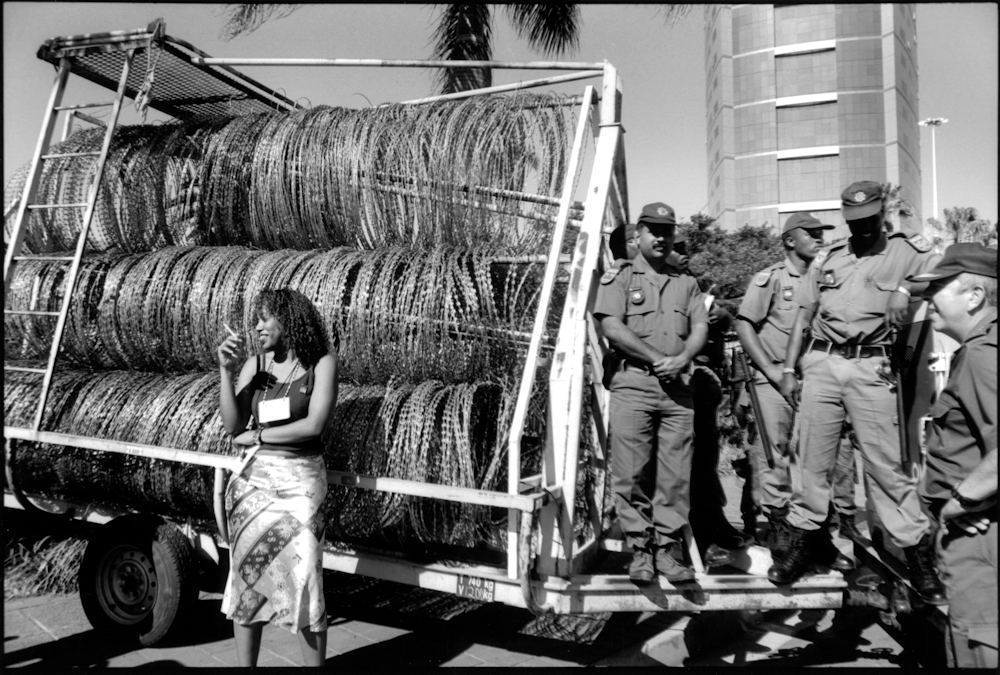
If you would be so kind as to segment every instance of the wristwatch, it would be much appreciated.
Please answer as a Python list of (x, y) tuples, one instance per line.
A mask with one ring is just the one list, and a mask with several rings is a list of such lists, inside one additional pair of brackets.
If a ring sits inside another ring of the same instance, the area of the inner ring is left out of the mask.
[(977, 500), (966, 497), (961, 494), (958, 489), (957, 485), (952, 488), (951, 495), (964, 509), (976, 508), (982, 504), (984, 500)]
[(253, 438), (254, 445), (260, 445), (262, 442), (261, 438), (263, 429), (263, 427), (259, 427), (256, 431)]

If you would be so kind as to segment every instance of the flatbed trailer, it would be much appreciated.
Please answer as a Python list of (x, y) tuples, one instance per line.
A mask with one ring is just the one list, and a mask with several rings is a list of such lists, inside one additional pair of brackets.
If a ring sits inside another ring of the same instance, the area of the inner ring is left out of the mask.
[[(5, 259), (5, 290), (9, 290), (15, 264), (32, 258), (19, 252), (58, 111), (74, 112), (81, 107), (60, 105), (68, 75), (77, 74), (117, 92), (100, 159), (102, 169), (123, 99), (142, 95), (141, 71), (154, 46), (160, 53), (156, 80), (169, 95), (148, 97), (149, 106), (181, 119), (233, 111), (296, 110), (296, 103), (233, 70), (234, 65), (290, 65), (340, 67), (456, 68), (478, 66), (507, 69), (568, 71), (563, 75), (406, 102), (412, 105), (592, 79), (576, 100), (579, 112), (562, 197), (551, 203), (559, 209), (552, 226), (550, 252), (536, 261), (545, 268), (507, 448), (507, 491), (488, 491), (330, 470), (329, 484), (507, 509), (505, 561), (495, 564), (416, 560), (396, 552), (329, 542), (323, 556), (324, 567), (545, 613), (570, 614), (617, 611), (691, 611), (752, 609), (839, 608), (848, 584), (839, 572), (813, 575), (779, 588), (766, 579), (767, 551), (755, 546), (754, 556), (743, 556), (743, 573), (714, 574), (705, 569), (688, 527), (686, 551), (697, 574), (694, 583), (674, 585), (662, 579), (645, 587), (631, 583), (621, 566), (609, 573), (595, 563), (626, 548), (603, 522), (609, 507), (598, 493), (586, 494), (587, 513), (577, 513), (577, 473), (588, 468), (581, 465), (581, 424), (591, 424), (590, 437), (597, 440), (589, 466), (607, 479), (608, 393), (602, 386), (601, 363), (608, 348), (591, 314), (599, 278), (611, 261), (606, 241), (611, 231), (628, 220), (621, 79), (611, 63), (394, 61), (361, 59), (216, 59), (166, 34), (163, 25), (155, 23), (142, 30), (51, 39), (38, 52), (59, 68)], [(193, 559), (224, 565), (227, 560), (223, 495), (228, 473), (239, 468), (239, 458), (48, 431), (39, 428), (98, 189), (94, 184), (86, 213), (52, 345), (33, 427), (5, 426), (5, 507), (104, 524), (108, 535), (91, 540), (87, 557), (94, 562), (81, 571), (81, 594), (95, 627), (134, 631), (148, 645), (163, 637), (193, 591)], [(214, 468), (215, 528), (105, 505), (46, 498), (21, 491), (12, 466), (21, 443), (42, 443)], [(521, 451), (527, 411), (542, 358), (552, 363), (544, 397), (548, 405), (541, 474), (520, 476)], [(565, 283), (566, 297), (557, 334), (549, 335), (545, 326), (555, 285)], [(574, 177), (583, 168), (586, 141), (594, 142), (585, 199), (574, 202)], [(583, 517), (592, 524), (592, 534), (581, 539), (574, 535), (574, 524)], [(567, 231), (575, 230), (569, 255), (561, 248)]]

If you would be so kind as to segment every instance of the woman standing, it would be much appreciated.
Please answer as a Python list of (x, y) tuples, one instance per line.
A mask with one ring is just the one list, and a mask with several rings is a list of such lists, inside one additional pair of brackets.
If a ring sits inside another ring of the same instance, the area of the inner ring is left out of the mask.
[(220, 402), (222, 421), (235, 444), (248, 448), (243, 470), (231, 476), (226, 492), (226, 510), (232, 565), (221, 609), (233, 620), (239, 666), (255, 667), (265, 622), (298, 632), (305, 666), (320, 666), (325, 662), (327, 620), (322, 584), (322, 548), (324, 527), (320, 508), (327, 493), (327, 479), (320, 438), (334, 409), (337, 393), (337, 353), (332, 351), (318, 311), (304, 295), (291, 289), (263, 290), (255, 300), (256, 328), (261, 353), (244, 361), (234, 387), (232, 371), (240, 364), (240, 338), (231, 330), (218, 349), (221, 379)]

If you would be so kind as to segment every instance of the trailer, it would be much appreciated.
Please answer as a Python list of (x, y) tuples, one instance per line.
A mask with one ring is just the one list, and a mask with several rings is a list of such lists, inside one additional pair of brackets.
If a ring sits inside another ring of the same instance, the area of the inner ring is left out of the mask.
[[(628, 219), (621, 81), (612, 63), (403, 61), (399, 60), (215, 58), (166, 33), (162, 21), (143, 29), (57, 38), (45, 42), (37, 55), (57, 67), (55, 82), (6, 245), (4, 271), (7, 303), (17, 267), (41, 262), (66, 265), (58, 311), (37, 309), (38, 284), (29, 303), (5, 310), (5, 321), (54, 322), (44, 367), (5, 363), (5, 371), (29, 373), (41, 379), (30, 423), (12, 424), (5, 418), (5, 507), (101, 524), (89, 543), (79, 579), (84, 609), (95, 627), (135, 635), (147, 646), (167, 635), (197, 596), (197, 566), (227, 564), (223, 495), (228, 474), (241, 466), (237, 456), (46, 429), (43, 425), (65, 330), (71, 324), (80, 271), (122, 105), (127, 97), (182, 121), (224, 116), (300, 111), (299, 104), (236, 71), (234, 66), (294, 65), (316, 67), (466, 68), (473, 67), (566, 72), (514, 84), (402, 102), (408, 106), (492, 96), (562, 83), (595, 80), (569, 101), (576, 118), (568, 164), (561, 168), (561, 196), (521, 193), (509, 195), (502, 186), (460, 185), (463, 207), (502, 210), (488, 201), (492, 195), (549, 209), (534, 221), (543, 225), (549, 249), (537, 256), (490, 260), (492, 265), (535, 265), (538, 299), (530, 329), (517, 335), (522, 352), (515, 405), (503, 434), (506, 439), (506, 489), (482, 489), (341, 470), (329, 470), (330, 487), (507, 511), (501, 545), (486, 551), (433, 550), (432, 555), (413, 555), (353, 541), (328, 541), (322, 561), (326, 569), (399, 582), (488, 602), (499, 602), (541, 614), (754, 609), (839, 608), (848, 584), (839, 572), (808, 576), (788, 587), (776, 587), (765, 578), (770, 554), (758, 547), (741, 558), (744, 569), (716, 574), (705, 568), (689, 529), (685, 531), (687, 554), (696, 572), (695, 583), (674, 585), (662, 579), (649, 586), (634, 585), (623, 572), (628, 548), (612, 528), (608, 483), (609, 394), (602, 385), (601, 365), (608, 346), (590, 314), (600, 277), (611, 262), (606, 237)], [(211, 494), (215, 523), (167, 515), (116, 503), (114, 495), (78, 500), (41, 494), (18, 468), (23, 452), (36, 444), (73, 448), (90, 456), (117, 455), (214, 470)], [(84, 203), (38, 203), (44, 164), (69, 157), (49, 152), (59, 112), (65, 113), (65, 137), (74, 121), (95, 122), (79, 111), (100, 105), (111, 107), (100, 151), (88, 153), (96, 163), (95, 180)], [(23, 252), (31, 213), (65, 210), (83, 212), (73, 255)], [(62, 104), (69, 75), (77, 75), (116, 92), (109, 103)], [(531, 402), (541, 400), (544, 411), (544, 435), (526, 435)], [(432, 199), (404, 179), (383, 187), (401, 199)], [(535, 446), (540, 454), (540, 472), (522, 476), (523, 453)], [(583, 173), (587, 184), (578, 200), (573, 177)], [(447, 326), (450, 331), (483, 332), (478, 326)]]

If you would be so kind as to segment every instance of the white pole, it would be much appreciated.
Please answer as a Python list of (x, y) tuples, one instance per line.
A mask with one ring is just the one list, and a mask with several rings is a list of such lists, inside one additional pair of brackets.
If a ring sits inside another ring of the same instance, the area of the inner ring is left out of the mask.
[(938, 218), (938, 192), (937, 183), (936, 160), (936, 125), (931, 127), (932, 135), (932, 186), (933, 208), (934, 217)]
[(936, 159), (936, 128), (948, 122), (948, 118), (928, 118), (919, 122), (918, 125), (930, 127), (932, 134), (932, 195), (933, 217), (938, 218), (938, 205), (937, 182)]

